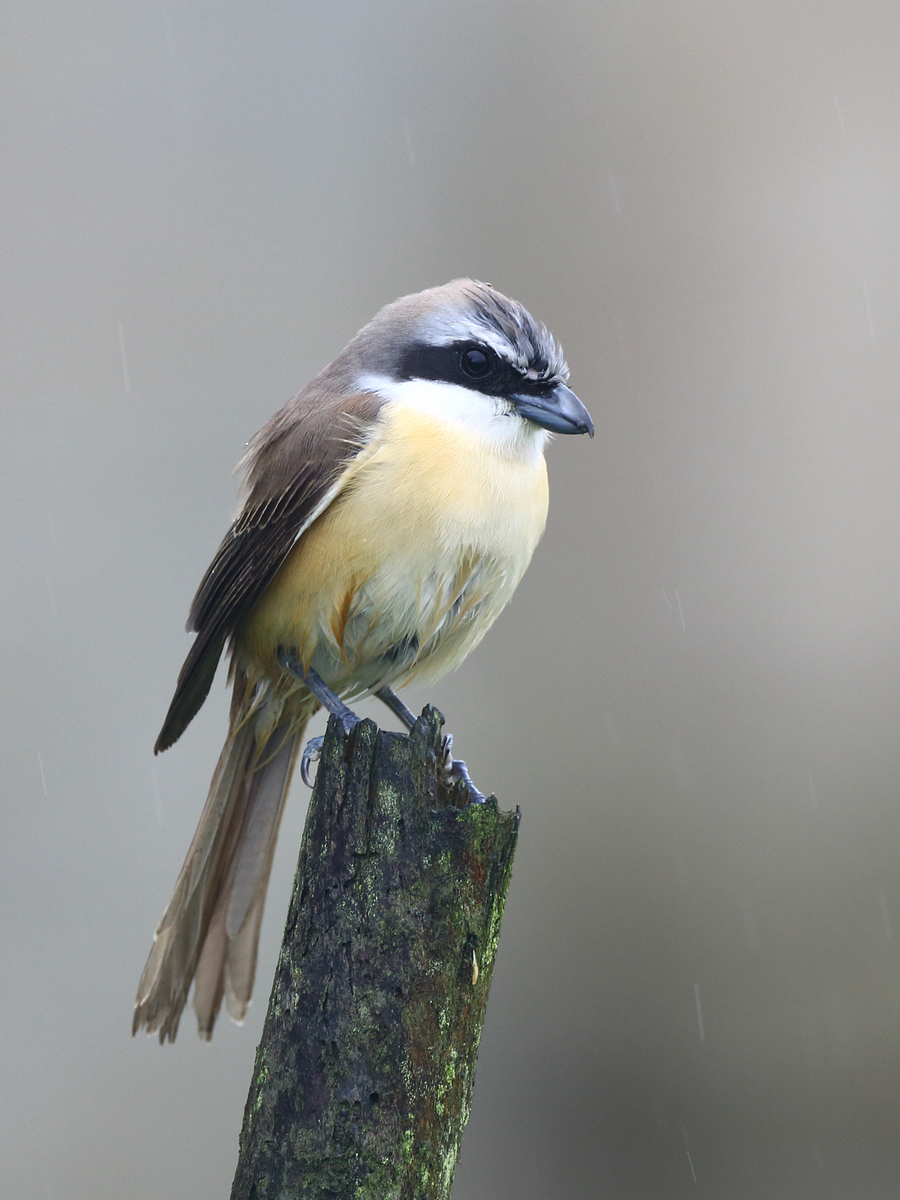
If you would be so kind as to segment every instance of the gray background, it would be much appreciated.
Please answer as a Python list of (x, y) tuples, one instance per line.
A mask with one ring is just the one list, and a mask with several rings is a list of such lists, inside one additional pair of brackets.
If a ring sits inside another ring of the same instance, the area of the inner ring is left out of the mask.
[(561, 339), (598, 436), (552, 445), (550, 527), (516, 599), (477, 654), (427, 696), (442, 708), (478, 783), (523, 810), (522, 833), (455, 1197), (459, 1200), (896, 1197), (900, 1164), (900, 836), (897, 731), (900, 240), (900, 7), (887, 3), (620, 0), (574, 3), (30, 3), (8, 0), (2, 16), (3, 170), (2, 460), (3, 828), (0, 850), (0, 1193), (57, 1200), (224, 1196), (299, 844), (306, 792), (294, 786), (269, 900), (255, 1005), (243, 1029), (223, 1020), (208, 1048), (186, 1022), (174, 1048), (128, 1036), (134, 990), (157, 921), (190, 838), (225, 729), (223, 682), (179, 746), (155, 761), (150, 752), (188, 642), (181, 629), (190, 599), (234, 508), (232, 469), (247, 438), (388, 299), (468, 272), (523, 300)]

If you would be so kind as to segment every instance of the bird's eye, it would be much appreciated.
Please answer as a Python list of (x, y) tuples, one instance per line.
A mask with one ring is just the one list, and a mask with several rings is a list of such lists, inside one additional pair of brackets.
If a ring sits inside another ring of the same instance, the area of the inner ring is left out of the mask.
[(460, 352), (459, 363), (461, 371), (468, 377), (474, 380), (483, 380), (491, 374), (494, 368), (494, 358), (490, 351), (476, 347), (468, 347)]

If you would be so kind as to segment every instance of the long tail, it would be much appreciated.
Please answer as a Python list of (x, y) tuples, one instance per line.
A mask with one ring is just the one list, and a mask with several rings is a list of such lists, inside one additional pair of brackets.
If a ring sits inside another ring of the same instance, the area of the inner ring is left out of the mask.
[(224, 994), (228, 1013), (238, 1021), (244, 1017), (253, 987), (260, 927), (281, 814), (306, 721), (287, 714), (260, 733), (260, 723), (246, 710), (244, 681), (237, 679), (232, 707), (229, 734), (214, 774), (206, 804), (170, 900), (157, 929), (137, 994), (132, 1030), (159, 1031), (160, 1041), (174, 1041), (192, 980), (194, 984), (194, 1004), (200, 1036), (209, 1041)]

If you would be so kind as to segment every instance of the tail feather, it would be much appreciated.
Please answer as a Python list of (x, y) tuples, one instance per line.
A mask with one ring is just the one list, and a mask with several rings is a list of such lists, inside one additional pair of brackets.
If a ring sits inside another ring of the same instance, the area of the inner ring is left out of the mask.
[[(229, 941), (225, 989), (225, 1002), (228, 1013), (236, 1022), (244, 1019), (254, 985), (257, 960), (257, 949), (265, 899), (265, 886), (258, 893), (248, 912), (244, 925), (234, 938)], [(266, 869), (266, 882), (269, 877)]]
[(202, 956), (195, 977), (194, 1006), (202, 1036), (210, 1036), (221, 1001), (223, 987), (228, 1014), (237, 1021), (243, 1020), (251, 997), (255, 975), (258, 944), (267, 890), (284, 803), (297, 755), (301, 731), (286, 723), (278, 727), (266, 743), (264, 764), (257, 767), (254, 779), (255, 795), (248, 809), (248, 816), (235, 852), (227, 886), (222, 889), (213, 920), (216, 925), (222, 920), (222, 935)]
[(255, 719), (245, 717), (241, 689), (238, 685), (232, 710), (231, 730), (214, 774), (209, 795), (169, 904), (161, 920), (138, 989), (132, 1030), (158, 1031), (160, 1041), (174, 1040), (192, 980), (195, 984), (194, 1001), (201, 1036), (209, 1039), (224, 994), (229, 1012), (239, 1020), (245, 1014), (253, 984), (259, 933), (280, 818), (305, 723), (286, 716), (264, 735), (258, 734)]
[[(205, 1041), (211, 1040), (213, 1027), (222, 1002), (225, 985), (224, 971), (220, 968), (227, 955), (227, 936), (225, 930), (225, 908), (220, 902), (212, 915), (194, 975), (194, 994), (193, 1003), (198, 1022), (198, 1032)], [(169, 1040), (175, 1040), (173, 1031)], [(164, 1037), (161, 1029), (160, 1040)]]
[(265, 893), (285, 796), (290, 780), (296, 755), (297, 734), (288, 724), (282, 724), (268, 739), (265, 749), (265, 762), (258, 767), (255, 779), (255, 795), (235, 858), (235, 873), (227, 911), (226, 928), (229, 938), (235, 937), (244, 925), (252, 902), (260, 889)]

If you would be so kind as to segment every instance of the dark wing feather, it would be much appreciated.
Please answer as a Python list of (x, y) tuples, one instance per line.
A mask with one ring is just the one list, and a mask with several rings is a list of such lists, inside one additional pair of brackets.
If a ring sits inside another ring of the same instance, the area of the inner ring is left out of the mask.
[(291, 550), (303, 528), (335, 486), (367, 438), (379, 408), (380, 398), (364, 393), (332, 400), (301, 393), (274, 417), (256, 436), (242, 462), (246, 473), (243, 506), (203, 578), (192, 605), (187, 627), (198, 634), (179, 674), (176, 689), (154, 750), (157, 754), (175, 743), (205, 701), (227, 640), (257, 602)]

